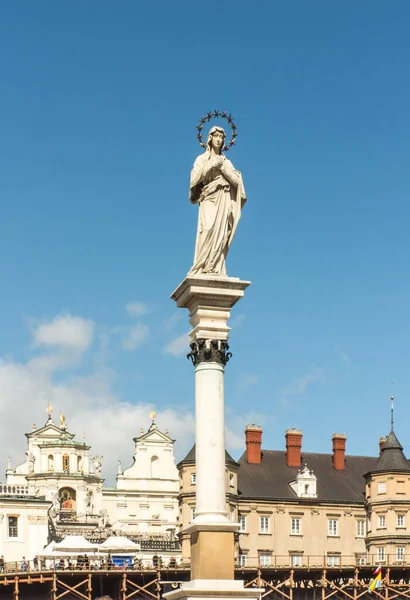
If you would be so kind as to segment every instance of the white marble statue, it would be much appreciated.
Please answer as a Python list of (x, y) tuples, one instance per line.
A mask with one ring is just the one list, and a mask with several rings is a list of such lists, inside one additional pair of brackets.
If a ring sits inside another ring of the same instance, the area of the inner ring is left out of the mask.
[(196, 158), (191, 174), (189, 199), (194, 204), (199, 204), (199, 214), (194, 263), (188, 275), (206, 274), (220, 276), (226, 276), (226, 257), (234, 236), (241, 215), (241, 211), (246, 199), (241, 173), (235, 169), (231, 162), (225, 156), (222, 152), (225, 140), (225, 131), (220, 127), (215, 126), (210, 129), (207, 140), (205, 152)]

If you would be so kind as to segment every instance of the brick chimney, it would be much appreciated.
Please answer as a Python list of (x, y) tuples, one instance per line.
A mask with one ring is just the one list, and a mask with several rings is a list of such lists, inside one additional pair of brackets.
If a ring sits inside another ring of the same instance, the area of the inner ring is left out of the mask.
[(340, 434), (334, 433), (332, 437), (333, 447), (333, 465), (336, 470), (345, 470), (345, 463), (346, 441), (346, 437), (345, 433)]
[(386, 437), (382, 436), (381, 435), (379, 442), (379, 452), (381, 455), (384, 446), (386, 442)]
[(301, 459), (302, 439), (303, 435), (301, 430), (297, 430), (294, 428), (290, 429), (287, 429), (285, 434), (286, 444), (286, 452), (287, 466), (292, 467), (301, 467)]
[(262, 427), (254, 424), (250, 425), (248, 424), (245, 429), (246, 443), (246, 454), (247, 462), (251, 464), (261, 464), (262, 454), (261, 448), (262, 440)]

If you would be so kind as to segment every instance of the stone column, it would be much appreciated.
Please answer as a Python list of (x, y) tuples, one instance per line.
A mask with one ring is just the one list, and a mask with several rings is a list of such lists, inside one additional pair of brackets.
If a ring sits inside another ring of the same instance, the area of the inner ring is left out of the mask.
[(183, 585), (181, 589), (165, 595), (170, 599), (223, 597), (258, 598), (261, 590), (254, 588), (243, 588), (243, 581), (234, 581), (234, 532), (238, 530), (238, 524), (230, 522), (226, 509), (226, 489), (224, 399), (224, 367), (231, 357), (227, 340), (230, 329), (227, 324), (231, 309), (243, 296), (250, 283), (237, 278), (208, 276), (186, 277), (171, 296), (179, 307), (188, 309), (192, 329), (190, 333), (190, 357), (195, 369), (196, 439), (196, 515), (191, 525), (184, 531), (191, 534), (191, 581)]

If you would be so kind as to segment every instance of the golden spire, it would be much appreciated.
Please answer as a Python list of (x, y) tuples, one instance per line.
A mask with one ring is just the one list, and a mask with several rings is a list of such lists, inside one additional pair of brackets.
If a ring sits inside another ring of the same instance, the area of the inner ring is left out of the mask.
[(150, 417), (153, 423), (154, 423), (155, 417), (156, 417), (156, 413), (157, 412), (153, 411), (150, 413)]
[(52, 415), (53, 408), (50, 402), (51, 401), (48, 401), (47, 412), (49, 416), (49, 419), (51, 419), (51, 413)]
[(60, 413), (60, 425), (62, 429), (65, 429), (66, 427), (65, 415), (61, 412)]

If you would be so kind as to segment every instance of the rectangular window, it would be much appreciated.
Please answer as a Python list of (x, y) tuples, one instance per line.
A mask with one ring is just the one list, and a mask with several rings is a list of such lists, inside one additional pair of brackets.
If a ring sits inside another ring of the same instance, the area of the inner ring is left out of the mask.
[(11, 538), (17, 538), (18, 536), (18, 517), (14, 516), (9, 516), (8, 519), (8, 537)]
[(358, 519), (356, 523), (356, 536), (359, 537), (365, 537), (366, 533), (365, 519)]
[(379, 482), (378, 485), (378, 494), (385, 494), (386, 492), (386, 482)]
[(246, 516), (242, 515), (240, 515), (239, 518), (239, 531), (242, 532), (246, 532), (247, 526), (247, 521)]
[(300, 535), (301, 533), (301, 519), (299, 518), (291, 518), (291, 534), (294, 535)]
[(195, 473), (191, 473), (191, 484), (196, 484), (196, 473), (194, 472)]
[(396, 557), (398, 561), (403, 561), (405, 556), (405, 548), (403, 547), (397, 547), (396, 550)]
[(327, 566), (330, 567), (338, 567), (340, 564), (340, 556), (330, 555), (328, 556), (327, 557)]
[(271, 560), (271, 555), (269, 554), (260, 554), (259, 557), (259, 561), (260, 567), (266, 567), (270, 566)]
[(381, 547), (377, 548), (377, 560), (380, 561), (384, 561), (385, 559), (385, 551), (384, 547)]
[(338, 520), (336, 519), (329, 519), (328, 522), (328, 535), (331, 536), (338, 536)]
[(300, 555), (292, 555), (291, 558), (291, 566), (296, 567), (300, 567), (302, 564), (302, 556)]
[(385, 528), (386, 526), (386, 519), (385, 515), (379, 515), (378, 520), (378, 528)]
[(246, 567), (247, 559), (246, 561), (247, 557), (245, 554), (240, 554), (239, 557), (239, 565), (242, 567)]
[(196, 508), (194, 507), (192, 508), (191, 509), (191, 520), (194, 520), (196, 511)]
[(229, 476), (229, 483), (230, 487), (234, 487), (234, 475), (231, 473)]
[(269, 517), (260, 517), (260, 533), (269, 533)]
[(404, 515), (398, 515), (397, 518), (397, 527), (404, 527), (405, 525), (404, 519)]

